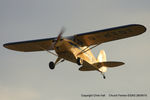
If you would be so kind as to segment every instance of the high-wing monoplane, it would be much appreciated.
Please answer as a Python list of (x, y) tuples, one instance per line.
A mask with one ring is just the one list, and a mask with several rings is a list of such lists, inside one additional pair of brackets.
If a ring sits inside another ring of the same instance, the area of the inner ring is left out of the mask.
[[(17, 42), (13, 42), (4, 44), (3, 46), (6, 48), (13, 50), (25, 52), (44, 51), (46, 51), (56, 56), (57, 56), (57, 58), (55, 62), (50, 61), (49, 66), (50, 69), (54, 69), (56, 64), (65, 60), (78, 64), (80, 66), (79, 70), (82, 71), (96, 71), (100, 72), (103, 76), (104, 80), (105, 79), (105, 75), (104, 74), (107, 70), (107, 68), (110, 68), (119, 66), (124, 64), (123, 62), (113, 61), (107, 61), (106, 59), (106, 55), (104, 50), (100, 50), (100, 52), (96, 59), (90, 50), (92, 49), (99, 45), (103, 43), (112, 41), (116, 40), (130, 37), (139, 35), (145, 32), (147, 30), (146, 29), (143, 25), (135, 24), (129, 24), (131, 25), (127, 25), (101, 30), (90, 32), (78, 34), (72, 36), (62, 37), (62, 35), (64, 32), (64, 30), (61, 30), (60, 34), (57, 36), (58, 37), (33, 40)], [(56, 52), (51, 52), (54, 51)]]

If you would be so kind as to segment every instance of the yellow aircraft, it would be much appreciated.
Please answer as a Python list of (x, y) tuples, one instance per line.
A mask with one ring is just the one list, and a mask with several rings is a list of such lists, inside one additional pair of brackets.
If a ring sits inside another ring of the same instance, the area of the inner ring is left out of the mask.
[[(95, 58), (90, 50), (95, 47), (103, 43), (115, 40), (126, 38), (134, 36), (141, 34), (146, 31), (146, 29), (143, 25), (135, 24), (132, 24), (128, 25), (117, 27), (101, 30), (85, 33), (75, 35), (66, 37), (63, 38), (62, 35), (64, 32), (64, 30), (61, 30), (60, 35), (59, 33), (58, 37), (42, 39), (33, 40), (17, 42), (9, 43), (4, 44), (3, 46), (6, 48), (13, 50), (25, 52), (42, 51), (47, 51), (52, 54), (56, 56), (57, 56), (57, 58), (55, 62), (51, 62), (49, 63), (49, 67), (50, 69), (54, 69), (56, 64), (65, 60), (72, 61), (70, 62), (76, 63), (81, 66), (79, 69), (81, 71), (98, 71), (102, 74), (104, 79), (105, 79), (105, 75), (104, 74), (107, 70), (107, 68), (115, 67), (125, 64), (122, 62), (110, 61), (106, 61), (106, 55), (104, 50), (101, 50), (96, 60), (96, 58)], [(55, 51), (55, 53), (50, 51), (53, 50)]]

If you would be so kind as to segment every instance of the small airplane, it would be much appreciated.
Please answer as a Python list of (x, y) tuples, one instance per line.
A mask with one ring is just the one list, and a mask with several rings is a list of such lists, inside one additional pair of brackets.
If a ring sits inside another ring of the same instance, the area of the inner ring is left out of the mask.
[[(126, 25), (118, 27), (117, 27), (101, 30), (85, 33), (83, 33), (71, 36), (63, 37), (62, 36), (63, 32), (64, 34), (64, 29), (62, 29), (60, 33), (57, 37), (33, 40), (17, 42), (13, 42), (4, 44), (3, 46), (6, 48), (13, 50), (25, 52), (44, 51), (46, 51), (56, 56), (57, 56), (57, 58), (55, 62), (51, 62), (49, 63), (49, 67), (50, 69), (54, 69), (56, 64), (57, 64), (64, 61), (65, 60), (75, 63), (81, 66), (79, 69), (81, 71), (97, 71), (101, 73), (104, 79), (106, 78), (104, 74), (107, 70), (107, 68), (110, 68), (119, 66), (124, 64), (123, 62), (111, 61), (106, 61), (106, 55), (104, 50), (101, 50), (97, 58), (96, 59), (90, 50), (101, 44), (107, 42), (120, 39), (126, 38), (142, 34), (143, 33), (147, 30), (146, 29), (143, 25), (135, 24), (128, 24), (130, 25)], [(51, 51), (53, 50), (56, 52), (55, 53)]]

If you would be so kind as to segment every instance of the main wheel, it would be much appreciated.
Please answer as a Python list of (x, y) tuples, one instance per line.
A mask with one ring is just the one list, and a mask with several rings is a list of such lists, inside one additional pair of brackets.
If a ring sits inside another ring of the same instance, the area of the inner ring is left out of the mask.
[(49, 68), (52, 69), (56, 68), (55, 67), (55, 66), (54, 62), (50, 62), (49, 64)]
[(83, 60), (81, 58), (77, 58), (77, 63), (78, 65), (82, 65), (83, 64)]

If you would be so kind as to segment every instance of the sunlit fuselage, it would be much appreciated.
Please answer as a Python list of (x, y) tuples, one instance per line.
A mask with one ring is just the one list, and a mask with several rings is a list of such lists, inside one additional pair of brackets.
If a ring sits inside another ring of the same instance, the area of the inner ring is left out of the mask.
[(55, 46), (54, 48), (56, 53), (57, 53), (59, 57), (64, 58), (66, 60), (68, 60), (75, 63), (77, 62), (77, 58), (81, 58), (81, 59), (90, 63), (91, 64), (95, 62), (96, 62), (96, 60), (91, 51), (89, 50), (83, 53), (82, 53), (85, 48), (88, 49), (87, 47), (81, 47), (79, 46), (74, 42), (70, 40), (66, 39), (61, 39)]

